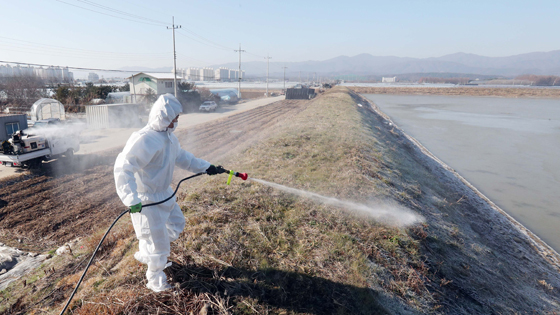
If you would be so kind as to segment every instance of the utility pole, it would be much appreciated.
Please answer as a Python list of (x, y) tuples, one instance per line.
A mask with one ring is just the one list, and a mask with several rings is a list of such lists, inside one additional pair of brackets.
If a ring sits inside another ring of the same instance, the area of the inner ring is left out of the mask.
[(266, 89), (266, 95), (268, 98), (269, 94), (268, 90), (269, 80), (269, 59), (271, 59), (267, 53), (267, 57), (264, 58), (267, 60), (267, 72)]
[(283, 84), (284, 88), (283, 86), (284, 93), (286, 91), (285, 82), (286, 82), (285, 77), (285, 72), (288, 67), (284, 66), (282, 67), (284, 71), (283, 82), (284, 86)]
[(173, 64), (174, 84), (174, 94), (176, 98), (177, 96), (177, 89), (176, 70), (176, 60), (175, 41), (175, 29), (181, 28), (180, 24), (177, 28), (174, 24), (174, 17), (172, 17), (172, 28), (167, 27), (167, 29), (172, 29), (173, 47)]
[(299, 84), (301, 84), (301, 71), (299, 71)]
[(240, 93), (241, 85), (241, 77), (242, 79), (241, 72), (241, 52), (245, 52), (245, 50), (241, 50), (241, 44), (239, 44), (239, 50), (234, 50), (235, 52), (239, 52), (239, 67), (238, 84), (238, 99), (241, 99), (241, 91)]

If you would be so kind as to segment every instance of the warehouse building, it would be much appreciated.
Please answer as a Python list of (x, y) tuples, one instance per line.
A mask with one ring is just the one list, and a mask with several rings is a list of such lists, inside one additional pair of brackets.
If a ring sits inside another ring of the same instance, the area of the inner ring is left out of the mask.
[[(129, 78), (130, 91), (131, 101), (136, 103), (143, 102), (148, 94), (154, 94), (157, 96), (168, 93), (174, 94), (174, 73), (145, 73), (141, 72)], [(181, 82), (182, 78), (179, 72), (177, 75), (177, 83)]]

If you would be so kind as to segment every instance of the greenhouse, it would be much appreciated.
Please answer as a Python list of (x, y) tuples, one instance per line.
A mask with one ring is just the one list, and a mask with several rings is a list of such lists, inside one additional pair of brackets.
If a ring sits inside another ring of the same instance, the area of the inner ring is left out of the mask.
[(30, 118), (32, 121), (36, 121), (51, 118), (57, 118), (61, 120), (65, 120), (65, 112), (63, 104), (56, 100), (48, 98), (41, 98), (32, 105), (30, 112)]

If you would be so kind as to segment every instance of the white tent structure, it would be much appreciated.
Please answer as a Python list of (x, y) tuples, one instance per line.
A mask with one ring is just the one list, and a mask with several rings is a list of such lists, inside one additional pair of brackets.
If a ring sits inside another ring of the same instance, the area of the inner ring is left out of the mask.
[(32, 105), (30, 113), (30, 117), (32, 121), (36, 121), (44, 119), (53, 118), (58, 118), (61, 120), (65, 120), (65, 112), (63, 104), (56, 100), (48, 98), (41, 98)]

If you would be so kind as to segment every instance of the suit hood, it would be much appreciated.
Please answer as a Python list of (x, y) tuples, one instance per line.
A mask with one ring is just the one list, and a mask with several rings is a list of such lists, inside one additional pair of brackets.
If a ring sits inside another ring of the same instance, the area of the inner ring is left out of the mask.
[(171, 123), (182, 111), (182, 106), (178, 100), (171, 94), (168, 93), (160, 96), (153, 105), (149, 114), (148, 127), (156, 131), (166, 131)]

